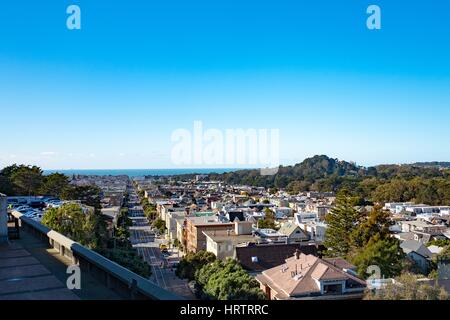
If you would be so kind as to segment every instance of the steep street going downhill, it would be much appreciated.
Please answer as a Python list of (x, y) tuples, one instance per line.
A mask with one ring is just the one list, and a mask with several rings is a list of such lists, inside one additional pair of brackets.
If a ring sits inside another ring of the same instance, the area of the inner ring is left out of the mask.
[(133, 246), (137, 251), (151, 267), (152, 273), (150, 280), (159, 286), (167, 290), (171, 291), (189, 299), (195, 299), (195, 298), (186, 281), (178, 278), (175, 274), (175, 270), (169, 267), (166, 259), (162, 253), (159, 246), (165, 241), (158, 238), (144, 214), (143, 208), (139, 203), (138, 197), (135, 191), (131, 189), (130, 193), (129, 212), (129, 216), (133, 225), (129, 227), (130, 235), (130, 240)]

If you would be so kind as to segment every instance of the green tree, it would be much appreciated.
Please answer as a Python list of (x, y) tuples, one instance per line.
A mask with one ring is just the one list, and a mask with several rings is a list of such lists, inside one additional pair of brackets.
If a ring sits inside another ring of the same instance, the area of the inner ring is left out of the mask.
[(15, 193), (19, 195), (37, 195), (39, 189), (43, 181), (42, 171), (39, 167), (35, 166), (27, 166), (21, 165), (13, 171), (11, 176), (11, 180), (14, 186)]
[(179, 264), (177, 265), (176, 274), (178, 277), (190, 280), (194, 280), (195, 275), (196, 271), (200, 269), (205, 265), (210, 263), (216, 260), (216, 256), (212, 253), (203, 250), (196, 253), (189, 252), (181, 259)]
[(151, 270), (149, 265), (142, 257), (137, 254), (136, 250), (127, 248), (125, 249), (121, 248), (109, 249), (102, 248), (95, 250), (100, 254), (124, 267), (137, 274), (145, 278), (149, 278), (151, 274)]
[(389, 217), (390, 215), (389, 211), (383, 210), (381, 206), (378, 205), (373, 207), (372, 211), (370, 211), (367, 215), (361, 216), (357, 226), (351, 234), (351, 244), (358, 249), (362, 248), (369, 242), (372, 237), (377, 236), (382, 239), (384, 239), (390, 236), (389, 228), (391, 224)]
[(77, 200), (81, 201), (85, 205), (93, 207), (98, 210), (101, 209), (100, 198), (101, 200), (101, 190), (96, 186), (87, 185), (89, 186), (69, 186), (65, 188), (61, 194), (61, 198), (64, 200)]
[(165, 225), (165, 221), (159, 218), (155, 220), (154, 220), (152, 224), (153, 227), (157, 229), (161, 234), (164, 233), (166, 227)]
[(435, 245), (433, 246), (443, 247), (450, 246), (450, 239), (436, 239), (429, 241), (426, 245), (427, 247), (431, 246)]
[(449, 298), (446, 290), (436, 285), (431, 285), (428, 283), (422, 281), (418, 281), (415, 275), (408, 273), (404, 273), (395, 279), (397, 282), (388, 284), (382, 289), (375, 292), (368, 292), (365, 296), (365, 300), (448, 300)]
[(345, 192), (338, 193), (335, 206), (325, 218), (328, 225), (326, 232), (324, 245), (327, 247), (326, 255), (334, 257), (344, 257), (351, 251), (351, 235), (357, 227), (358, 222), (360, 218), (360, 215), (354, 207), (355, 200)]
[(275, 221), (275, 215), (272, 210), (268, 209), (270, 208), (265, 208), (264, 213), (265, 211), (265, 215), (264, 219), (258, 221), (257, 224), (258, 228), (263, 229), (276, 229), (277, 227)]
[(203, 299), (226, 300), (265, 300), (265, 295), (261, 290), (257, 281), (246, 272), (236, 260), (232, 259), (227, 259), (225, 262), (217, 260), (212, 263), (204, 265), (201, 269), (196, 272), (195, 278), (201, 290)]
[(54, 173), (44, 177), (43, 182), (40, 189), (40, 193), (44, 195), (48, 195), (56, 197), (61, 197), (62, 194), (65, 188), (67, 188), (69, 184), (69, 180), (67, 176), (63, 174), (58, 173)]
[(94, 249), (100, 245), (103, 226), (101, 218), (96, 213), (94, 209), (84, 208), (77, 204), (69, 203), (70, 204), (65, 204), (58, 208), (52, 208), (46, 211), (41, 221), (42, 224), (60, 233), (81, 244)]
[(389, 236), (381, 240), (380, 235), (376, 235), (369, 240), (369, 241), (351, 260), (357, 267), (358, 274), (365, 279), (371, 275), (367, 273), (367, 268), (372, 265), (376, 265), (380, 268), (382, 277), (388, 278), (399, 275), (403, 268), (403, 264), (405, 256), (399, 245), (400, 244), (398, 240)]
[(16, 164), (3, 168), (0, 172), (0, 193), (6, 194), (7, 195), (12, 196), (16, 195), (14, 188), (14, 185), (12, 181), (12, 176), (15, 171), (19, 168)]

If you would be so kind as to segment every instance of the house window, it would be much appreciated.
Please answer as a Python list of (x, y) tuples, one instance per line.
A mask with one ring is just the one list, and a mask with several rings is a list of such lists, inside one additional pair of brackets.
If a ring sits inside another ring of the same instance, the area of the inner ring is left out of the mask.
[(343, 291), (342, 284), (327, 284), (323, 286), (324, 290), (324, 294), (331, 294), (329, 295), (337, 294), (341, 294)]

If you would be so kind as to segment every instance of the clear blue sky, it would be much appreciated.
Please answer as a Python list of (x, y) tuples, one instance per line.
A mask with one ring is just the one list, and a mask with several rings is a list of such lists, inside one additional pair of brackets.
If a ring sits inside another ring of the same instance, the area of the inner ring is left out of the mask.
[[(450, 161), (450, 23), (450, 2), (441, 0), (414, 1), (394, 0), (316, 0), (166, 0), (26, 1), (1, 2), (0, 9), (0, 167), (14, 163), (36, 164), (48, 169), (89, 168), (170, 168), (171, 133), (178, 128), (191, 129), (195, 120), (201, 120), (206, 128), (279, 128), (281, 143), (280, 156), (282, 164), (292, 164), (315, 154), (325, 154), (365, 165), (437, 160)], [(370, 32), (366, 27), (366, 9), (370, 3), (382, 8), (382, 30)], [(82, 30), (71, 31), (66, 28), (66, 7), (71, 4), (80, 5), (82, 12)]]

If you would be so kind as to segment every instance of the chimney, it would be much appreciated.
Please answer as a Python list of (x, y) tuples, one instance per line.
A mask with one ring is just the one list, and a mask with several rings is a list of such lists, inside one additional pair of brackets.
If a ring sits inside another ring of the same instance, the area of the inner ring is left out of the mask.
[(295, 258), (298, 260), (300, 256), (300, 251), (297, 249), (296, 248), (295, 254)]

